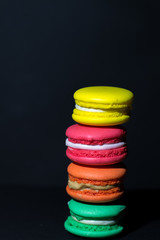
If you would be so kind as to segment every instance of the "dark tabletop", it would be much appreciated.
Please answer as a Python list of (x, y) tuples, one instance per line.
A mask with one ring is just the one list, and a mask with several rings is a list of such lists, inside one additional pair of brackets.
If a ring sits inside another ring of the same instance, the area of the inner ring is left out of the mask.
[[(84, 239), (70, 234), (64, 230), (63, 224), (69, 213), (67, 205), (67, 201), (70, 199), (65, 192), (65, 188), (61, 187), (39, 188), (29, 187), (1, 186), (0, 209), (0, 240), (6, 240), (28, 240), (35, 239), (33, 240), (60, 239)], [(119, 200), (127, 205), (127, 208), (125, 216), (125, 230), (122, 234), (114, 239), (123, 239), (128, 240), (137, 239), (146, 240), (150, 239), (159, 240), (160, 236), (160, 210), (159, 206), (160, 198), (160, 190), (140, 189), (138, 190), (127, 190), (124, 198)]]

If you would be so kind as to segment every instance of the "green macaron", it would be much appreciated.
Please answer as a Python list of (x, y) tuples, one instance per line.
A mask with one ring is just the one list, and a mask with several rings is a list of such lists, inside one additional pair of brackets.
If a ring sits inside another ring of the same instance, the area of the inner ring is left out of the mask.
[(122, 218), (123, 212), (126, 207), (123, 205), (99, 205), (87, 204), (76, 201), (72, 199), (72, 200), (69, 201), (68, 205), (70, 210), (71, 216), (68, 217), (64, 224), (65, 229), (71, 233), (79, 236), (86, 237), (95, 238), (108, 237), (113, 236), (118, 234), (123, 230), (123, 226), (121, 226), (120, 222)]

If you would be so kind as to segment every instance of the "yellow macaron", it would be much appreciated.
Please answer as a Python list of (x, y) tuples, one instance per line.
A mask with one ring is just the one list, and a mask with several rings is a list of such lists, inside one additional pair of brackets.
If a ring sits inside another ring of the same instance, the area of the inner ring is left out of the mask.
[(105, 86), (94, 86), (92, 87), (88, 87), (82, 88), (78, 90), (74, 93), (75, 104), (75, 108), (72, 115), (73, 120), (81, 124), (97, 126), (105, 126), (118, 125), (124, 123), (128, 121), (130, 117), (130, 111), (134, 96), (132, 92), (126, 89), (121, 88), (117, 87)]

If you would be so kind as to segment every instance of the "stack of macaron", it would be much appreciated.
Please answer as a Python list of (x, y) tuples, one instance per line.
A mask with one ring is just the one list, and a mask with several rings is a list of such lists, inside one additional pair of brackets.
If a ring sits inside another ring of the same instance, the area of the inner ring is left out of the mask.
[(68, 184), (66, 188), (67, 193), (73, 198), (68, 204), (71, 216), (68, 217), (64, 225), (66, 230), (75, 235), (86, 237), (96, 238), (113, 236), (120, 233), (123, 229), (121, 222), (125, 206), (113, 203), (122, 196), (124, 192), (123, 180), (126, 173), (126, 169), (122, 162), (127, 157), (126, 131), (122, 124), (128, 121), (130, 117), (130, 112), (133, 100), (133, 93), (125, 89), (116, 87), (98, 86), (96, 87), (88, 87), (77, 90), (74, 94), (75, 106), (72, 117), (78, 124), (71, 125), (66, 131), (66, 144), (67, 148), (66, 153), (67, 157), (73, 162), (68, 165)]

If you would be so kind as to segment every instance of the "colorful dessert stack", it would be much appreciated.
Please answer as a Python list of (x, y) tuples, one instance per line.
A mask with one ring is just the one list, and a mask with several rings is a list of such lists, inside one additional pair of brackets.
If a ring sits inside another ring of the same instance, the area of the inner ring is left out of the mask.
[(121, 162), (127, 156), (126, 133), (125, 128), (120, 125), (130, 120), (130, 112), (134, 94), (130, 91), (122, 88), (102, 86), (96, 86), (94, 87), (88, 87), (77, 90), (74, 94), (75, 106), (72, 117), (78, 124), (71, 125), (66, 131), (66, 144), (67, 148), (66, 153), (67, 157), (73, 162), (68, 165), (68, 184), (66, 188), (67, 193), (72, 197), (68, 204), (71, 216), (68, 217), (64, 225), (66, 230), (73, 234), (84, 237), (96, 238), (113, 236), (120, 233), (123, 229), (121, 221), (126, 206), (118, 204), (114, 204), (114, 201), (120, 198), (124, 194), (123, 180), (127, 170)]

